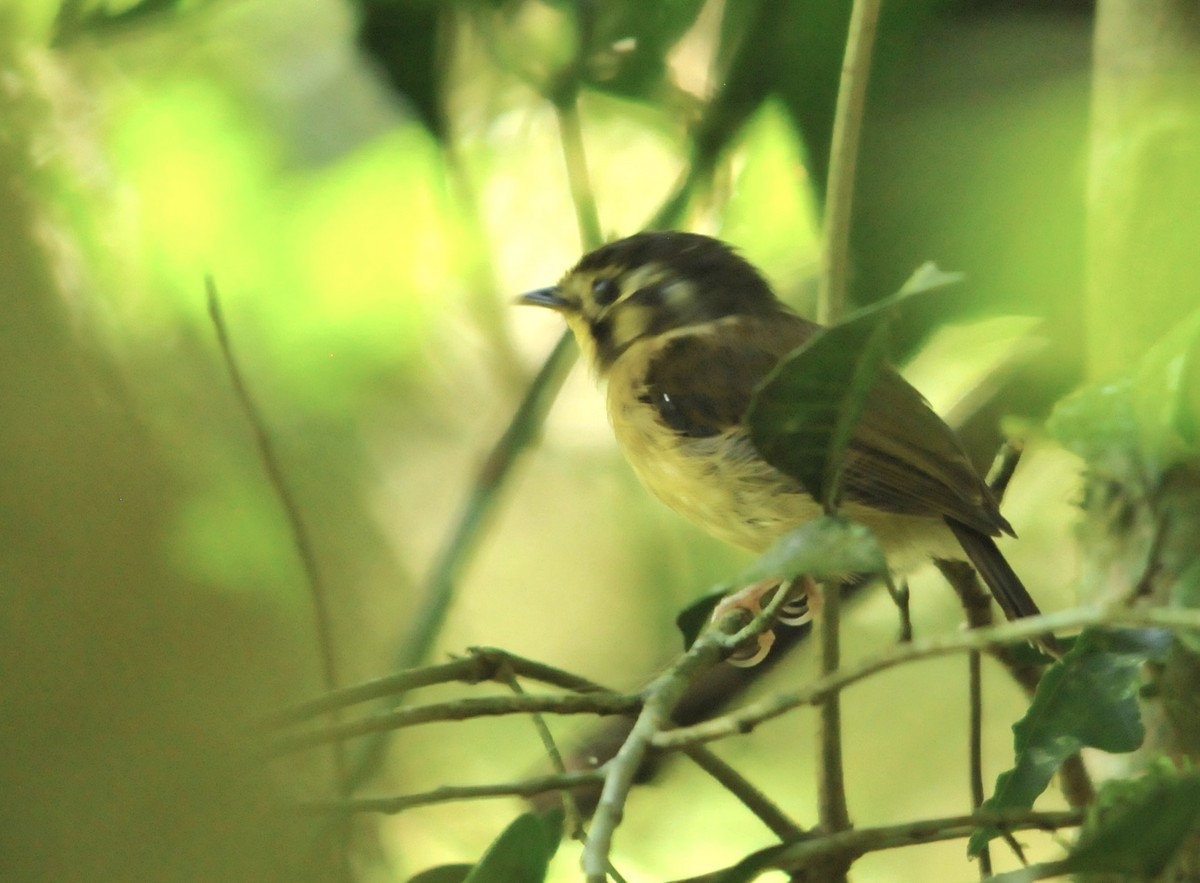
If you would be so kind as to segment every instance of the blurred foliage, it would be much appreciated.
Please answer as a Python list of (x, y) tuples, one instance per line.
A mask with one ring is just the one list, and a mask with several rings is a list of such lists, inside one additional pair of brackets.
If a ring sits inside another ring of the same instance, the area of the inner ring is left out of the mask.
[[(476, 0), (8, 0), (0, 5), (0, 414), (4, 694), (6, 807), (0, 843), (13, 879), (328, 880), (342, 875), (324, 829), (276, 812), (278, 801), (328, 793), (327, 757), (264, 771), (245, 750), (246, 719), (320, 689), (305, 583), (282, 515), (216, 353), (202, 300), (204, 274), (215, 276), (242, 364), (311, 528), (333, 601), (341, 682), (387, 672), (421, 600), (415, 587), (448, 531), (480, 456), (501, 430), (558, 327), (508, 308), (510, 295), (554, 280), (579, 252), (552, 106), (577, 95), (603, 228), (614, 235), (632, 232), (668, 203), (684, 225), (732, 240), (803, 310), (808, 304), (847, 3)], [(1001, 311), (1044, 319), (1045, 357), (1015, 388), (1030, 410), (1058, 397), (1079, 371), (1083, 208), (1081, 162), (1087, 105), (1088, 4), (925, 0), (887, 6), (865, 134), (856, 216), (854, 295), (863, 304), (883, 298), (926, 259), (968, 275), (953, 297), (925, 299), (899, 323), (903, 352), (946, 321)], [(744, 558), (706, 542), (645, 498), (613, 454), (598, 398), (576, 377), (544, 429), (545, 449), (528, 465), (463, 578), (439, 650), (495, 643), (618, 683), (637, 683), (676, 648), (670, 620), (687, 598), (737, 572)], [(895, 727), (895, 696), (929, 701), (925, 716), (942, 720), (958, 698), (919, 688), (932, 669), (847, 695), (850, 764), (864, 780), (895, 787), (851, 794), (864, 822), (960, 804), (932, 763), (958, 750), (958, 733)], [(494, 780), (541, 761), (525, 721), (400, 737), (375, 786), (388, 792), (461, 779)], [(693, 855), (668, 838), (629, 836), (627, 864), (654, 879), (683, 859), (698, 871), (735, 861), (763, 835), (677, 771), (630, 816), (631, 832), (671, 815), (697, 836)], [(502, 804), (362, 823), (362, 879), (396, 879), (418, 867), (480, 855), (515, 812)], [(1195, 337), (1180, 330), (1139, 377), (1162, 392), (1080, 420), (1062, 436), (1095, 445), (1102, 432), (1169, 431), (1174, 456), (1195, 448)], [(1057, 459), (1042, 474), (1011, 497), (1025, 536), (1063, 543), (1071, 477)], [(762, 778), (811, 789), (795, 731), (780, 728), (730, 752)], [(864, 654), (893, 639), (891, 602), (865, 600), (846, 627)], [(1069, 555), (1030, 557), (1023, 572), (1049, 592), (1070, 584)], [(952, 627), (952, 605), (934, 588), (913, 603), (918, 630)], [(961, 854), (954, 846), (913, 857), (911, 878), (937, 878)], [(931, 375), (953, 386), (961, 364), (980, 371), (976, 352), (947, 352)], [(1014, 719), (1022, 699), (997, 685), (996, 719)], [(866, 861), (862, 879), (893, 879), (895, 865)], [(800, 659), (780, 677), (805, 677), (812, 661)]]

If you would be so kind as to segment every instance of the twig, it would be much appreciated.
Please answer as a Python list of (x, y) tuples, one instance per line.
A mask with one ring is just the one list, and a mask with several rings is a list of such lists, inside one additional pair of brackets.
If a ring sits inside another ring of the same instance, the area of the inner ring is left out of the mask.
[(882, 0), (855, 0), (851, 15), (832, 132), (824, 230), (825, 234), (824, 263), (818, 298), (818, 321), (826, 325), (836, 321), (844, 314), (849, 270), (849, 243), (858, 150), (875, 32)]
[[(818, 812), (822, 832), (831, 833), (849, 828), (850, 822), (845, 793), (840, 718), (840, 691), (831, 691), (821, 700), (819, 729)], [(822, 675), (827, 678), (836, 675), (840, 667), (840, 585), (829, 579), (823, 583), (819, 619)]]
[(494, 648), (470, 648), (466, 657), (447, 663), (413, 669), (338, 690), (292, 706), (275, 713), (265, 722), (270, 726), (281, 726), (297, 723), (324, 713), (379, 698), (402, 695), (417, 688), (454, 682), (472, 684), (495, 680), (503, 671), (508, 670), (521, 677), (578, 693), (613, 692), (584, 678), (551, 666)]
[[(754, 866), (755, 870), (765, 871), (771, 869), (799, 872), (819, 864), (823, 867), (832, 862), (847, 863), (867, 853), (921, 844), (966, 838), (982, 827), (998, 827), (1010, 832), (1024, 830), (1055, 830), (1082, 825), (1084, 818), (1083, 811), (1041, 812), (1019, 810), (980, 812), (966, 815), (929, 819), (897, 825), (855, 829), (824, 835), (810, 835), (793, 844), (763, 850)], [(745, 861), (738, 866), (744, 867), (749, 863)]]
[(568, 791), (579, 786), (597, 783), (604, 777), (604, 767), (591, 770), (563, 773), (516, 782), (473, 786), (443, 786), (428, 792), (390, 797), (360, 798), (336, 801), (310, 801), (299, 804), (300, 810), (327, 813), (356, 813), (369, 812), (393, 814), (428, 805), (470, 800), (517, 796), (527, 798), (553, 791)]
[(639, 769), (655, 738), (672, 725), (672, 712), (692, 681), (740, 645), (769, 627), (787, 599), (788, 592), (777, 592), (759, 613), (748, 621), (745, 609), (733, 608), (723, 617), (705, 628), (686, 652), (643, 691), (644, 703), (638, 717), (614, 758), (609, 762), (604, 783), (594, 816), (592, 830), (583, 854), (583, 868), (587, 883), (604, 883), (614, 832), (623, 815), (625, 803)]
[[(309, 588), (324, 684), (328, 692), (338, 688), (338, 679), (328, 595), (321, 576), (313, 546), (299, 506), (288, 485), (271, 437), (250, 393), (235, 357), (214, 279), (209, 275), (206, 279), (207, 305), (227, 371), (237, 399), (251, 427), (263, 466), (269, 482), (281, 504), (290, 528), (294, 545), (301, 562)], [(349, 793), (346, 759), (341, 745), (332, 745), (338, 792), (343, 796)], [(337, 725), (336, 712), (330, 708), (331, 723)]]
[(401, 708), (375, 714), (356, 720), (277, 737), (271, 745), (271, 754), (283, 754), (324, 743), (435, 722), (470, 719), (481, 717), (533, 713), (610, 715), (635, 713), (642, 707), (642, 697), (622, 694), (506, 696), (474, 697), (410, 708)]
[(793, 841), (805, 835), (805, 831), (785, 814), (777, 805), (726, 762), (703, 745), (692, 745), (683, 749), (683, 753), (740, 801), (782, 841)]
[[(562, 755), (543, 715), (539, 713), (532, 713), (531, 720), (555, 772), (560, 775), (565, 775), (567, 771)], [(576, 836), (583, 836), (584, 826), (582, 815), (569, 789), (560, 792), (564, 813), (565, 829)], [(511, 667), (504, 666), (496, 678), (505, 682), (516, 695), (527, 695)]]
[[(977, 812), (986, 799), (984, 779), (982, 748), (983, 721), (982, 702), (982, 671), (980, 651), (975, 650), (968, 652), (969, 716), (969, 772), (972, 810)], [(985, 845), (980, 852), (980, 875), (983, 880), (992, 874), (992, 865), (989, 846)]]
[(729, 714), (692, 726), (661, 733), (652, 740), (656, 748), (673, 749), (748, 733), (760, 724), (801, 706), (819, 704), (829, 692), (839, 691), (880, 671), (925, 659), (974, 650), (986, 650), (1058, 631), (1098, 626), (1128, 626), (1162, 628), (1174, 631), (1200, 631), (1200, 611), (1179, 609), (1126, 609), (1118, 606), (1071, 609), (1036, 617), (1026, 617), (1010, 623), (899, 645), (878, 659), (824, 677), (804, 688), (753, 703)]

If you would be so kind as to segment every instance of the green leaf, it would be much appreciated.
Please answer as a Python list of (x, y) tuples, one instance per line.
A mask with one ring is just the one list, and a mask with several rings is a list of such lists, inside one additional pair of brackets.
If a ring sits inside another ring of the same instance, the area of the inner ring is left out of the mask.
[(427, 869), (410, 878), (408, 883), (463, 883), (474, 868), (469, 864), (450, 864)]
[(856, 313), (838, 325), (819, 332), (780, 363), (755, 391), (746, 418), (753, 442), (765, 459), (777, 468), (797, 478), (829, 513), (835, 508), (840, 491), (840, 477), (847, 448), (885, 358), (887, 321), (899, 302), (919, 293), (929, 292), (960, 280), (960, 274), (944, 273), (928, 262), (918, 269), (898, 293)]
[(809, 522), (783, 536), (765, 553), (737, 578), (737, 586), (749, 585), (774, 577), (789, 579), (804, 575), (819, 579), (861, 574), (876, 574), (886, 572), (886, 559), (874, 536), (868, 528), (841, 517), (823, 517)]
[(1152, 771), (1140, 780), (1118, 780), (1107, 784), (1099, 795), (1097, 821), (1086, 829), (1073, 851), (1059, 866), (1063, 873), (1099, 872), (1152, 880), (1163, 873), (1186, 838), (1195, 832), (1200, 821), (1200, 773), (1164, 774)]
[(511, 823), (490, 846), (481, 860), (464, 879), (463, 883), (542, 883), (545, 878), (552, 851), (549, 847), (547, 829), (541, 817), (531, 812), (520, 816)]
[[(994, 793), (984, 804), (984, 809), (1028, 809), (1045, 788), (1063, 761), (1084, 746), (1111, 752), (1131, 752), (1141, 745), (1144, 735), (1137, 699), (1143, 663), (1163, 654), (1171, 639), (1166, 633), (1148, 630), (1086, 630), (1067, 654), (1045, 673), (1026, 717), (1014, 725), (1015, 767), (999, 776)], [(970, 855), (978, 855), (987, 842), (1001, 833), (995, 829), (983, 829), (972, 836), (968, 848)]]

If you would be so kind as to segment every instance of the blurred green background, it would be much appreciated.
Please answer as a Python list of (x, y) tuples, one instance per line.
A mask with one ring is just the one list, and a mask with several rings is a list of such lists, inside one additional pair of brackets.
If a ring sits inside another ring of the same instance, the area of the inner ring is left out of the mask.
[[(427, 576), (481, 464), (561, 330), (555, 317), (510, 307), (514, 294), (554, 282), (582, 251), (553, 102), (572, 70), (601, 229), (610, 237), (640, 230), (693, 169), (677, 224), (733, 241), (801, 311), (810, 311), (827, 146), (847, 5), (738, 2), (599, 3), (397, 0), (220, 0), (185, 2), (6, 0), (0, 16), (0, 394), (3, 794), (0, 862), (9, 880), (331, 880), (342, 874), (327, 825), (289, 810), (292, 801), (329, 795), (329, 759), (323, 753), (266, 765), (256, 755), (249, 721), (323, 689), (310, 596), (287, 521), (230, 384), (205, 306), (204, 276), (215, 279), (236, 354), (310, 531), (329, 601), (339, 684), (387, 674), (403, 656)], [(1080, 375), (1090, 3), (889, 3), (869, 102), (855, 220), (853, 294), (859, 304), (889, 294), (924, 260), (967, 273), (968, 283), (906, 315), (898, 348), (927, 395), (947, 411), (986, 378), (1018, 376), (994, 411), (1024, 414), (1031, 445), (1005, 509), (1023, 540), (1004, 546), (1048, 610), (1071, 603), (1075, 565), (1069, 539), (1077, 464), (1036, 434), (1036, 420)], [(521, 461), (462, 576), (431, 660), (483, 643), (542, 659), (619, 688), (635, 687), (678, 650), (674, 613), (745, 563), (650, 499), (618, 458), (592, 380), (577, 367), (554, 406), (534, 454)], [(874, 678), (846, 694), (848, 797), (858, 826), (966, 811), (966, 661), (949, 658)], [(674, 765), (633, 799), (614, 860), (630, 879), (665, 879), (708, 871), (770, 842), (766, 831), (695, 771)], [(425, 727), (398, 735), (364, 793), (383, 794), (519, 778), (545, 765), (529, 721), (504, 719)], [(431, 863), (474, 860), (520, 805), (496, 800), (356, 822), (353, 871), (364, 880), (401, 880)], [(804, 823), (813, 823), (813, 716), (800, 712), (719, 750)], [(873, 855), (856, 865), (856, 880), (967, 879), (962, 843)], [(853, 605), (846, 625), (849, 660), (872, 656), (895, 640), (895, 613), (882, 592)], [(1024, 706), (1016, 687), (988, 671), (988, 781), (1011, 759), (1009, 726)], [(959, 618), (951, 593), (928, 573), (912, 585), (918, 634), (954, 630)], [(804, 651), (778, 669), (758, 692), (813, 674)], [(998, 437), (992, 419), (971, 427), (985, 462)], [(573, 879), (578, 853), (568, 845), (555, 860), (563, 879)], [(1055, 848), (1031, 835), (1031, 860)], [(566, 741), (586, 725), (555, 722)]]

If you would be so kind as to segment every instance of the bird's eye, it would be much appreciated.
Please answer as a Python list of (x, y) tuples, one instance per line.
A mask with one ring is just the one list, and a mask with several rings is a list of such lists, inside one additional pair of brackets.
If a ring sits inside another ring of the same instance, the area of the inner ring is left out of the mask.
[(598, 307), (605, 307), (610, 305), (616, 300), (619, 293), (619, 287), (614, 278), (602, 278), (594, 281), (592, 291), (593, 300)]

